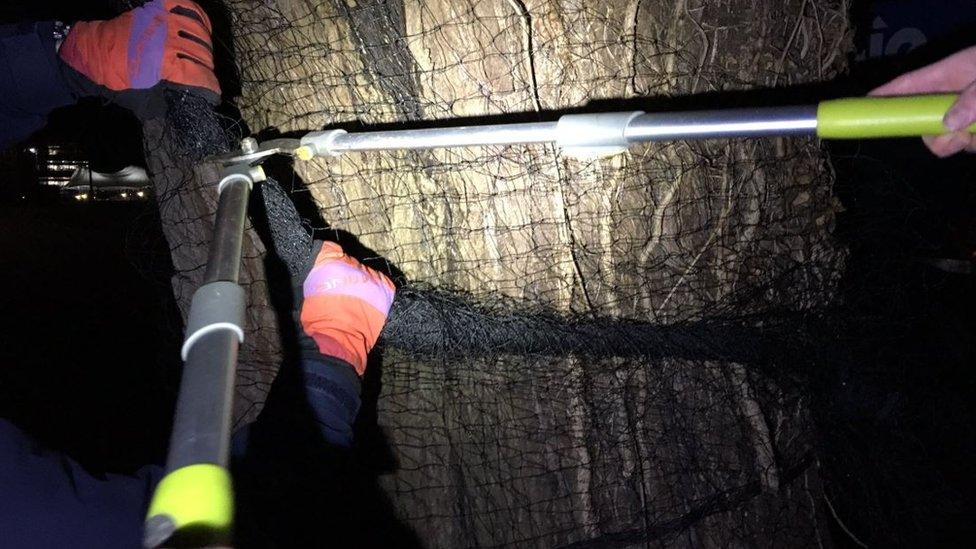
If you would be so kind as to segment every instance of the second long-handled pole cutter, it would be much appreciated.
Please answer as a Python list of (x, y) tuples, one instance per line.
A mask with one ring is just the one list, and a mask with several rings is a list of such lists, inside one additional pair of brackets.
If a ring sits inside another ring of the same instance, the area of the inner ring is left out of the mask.
[[(219, 195), (214, 227), (203, 284), (194, 293), (187, 321), (185, 338), (181, 351), (184, 364), (164, 477), (156, 488), (145, 524), (144, 545), (149, 548), (176, 542), (180, 546), (215, 547), (229, 546), (233, 513), (233, 492), (228, 466), (230, 449), (232, 398), (239, 346), (244, 341), (245, 291), (239, 284), (243, 237), (248, 203), (253, 185), (266, 179), (259, 162), (268, 156), (269, 148), (258, 152), (258, 145), (250, 138), (232, 159), (222, 159), (223, 167), (214, 185)], [(298, 142), (289, 142), (290, 151)]]

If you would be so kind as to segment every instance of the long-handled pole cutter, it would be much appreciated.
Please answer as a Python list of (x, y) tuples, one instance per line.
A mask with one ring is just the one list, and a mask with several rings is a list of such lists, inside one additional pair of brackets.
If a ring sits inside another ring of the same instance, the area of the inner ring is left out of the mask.
[(337, 156), (347, 152), (545, 143), (557, 144), (565, 155), (578, 158), (591, 158), (612, 155), (625, 151), (631, 144), (650, 141), (803, 135), (815, 135), (825, 139), (860, 139), (923, 136), (946, 133), (942, 119), (958, 96), (950, 94), (920, 96), (851, 98), (830, 100), (813, 105), (657, 113), (638, 111), (563, 115), (558, 121), (349, 133), (340, 129), (310, 133), (301, 139), (302, 146), (295, 152), (300, 159), (307, 160), (317, 156)]
[(233, 387), (239, 348), (244, 339), (245, 291), (239, 284), (243, 237), (248, 201), (254, 184), (266, 180), (260, 164), (269, 155), (294, 151), (299, 145), (298, 140), (276, 140), (259, 145), (254, 139), (243, 140), (241, 151), (216, 159), (224, 166), (216, 186), (219, 195), (213, 234), (203, 283), (193, 295), (181, 352), (184, 364), (166, 465), (166, 473), (154, 493), (145, 524), (144, 544), (150, 548), (177, 540), (190, 540), (194, 546), (229, 546), (233, 514), (233, 496), (231, 479), (227, 468), (229, 459)]

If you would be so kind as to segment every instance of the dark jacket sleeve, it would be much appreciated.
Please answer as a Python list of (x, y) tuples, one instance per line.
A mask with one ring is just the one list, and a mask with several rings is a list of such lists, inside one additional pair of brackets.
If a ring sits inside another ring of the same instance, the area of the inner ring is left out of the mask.
[(75, 101), (63, 76), (55, 47), (52, 22), (31, 23), (0, 25), (0, 151), (24, 139), (45, 125), (48, 114), (54, 109), (71, 104)]
[(361, 405), (361, 383), (353, 367), (342, 360), (317, 353), (315, 358), (303, 357), (297, 368), (287, 364), (283, 365), (272, 387), (264, 408), (255, 422), (234, 434), (233, 453), (239, 458), (270, 453), (300, 455), (306, 454), (313, 448), (323, 445), (337, 449), (347, 449), (353, 445), (353, 426)]
[[(321, 543), (323, 532), (335, 533), (349, 530), (352, 515), (373, 515), (355, 502), (368, 500), (370, 481), (360, 482), (360, 454), (349, 448), (353, 441), (353, 424), (360, 406), (360, 381), (352, 367), (340, 360), (316, 353), (316, 357), (306, 356), (300, 361), (284, 363), (273, 384), (264, 408), (256, 421), (235, 435), (233, 467), (237, 509), (236, 531), (239, 538), (282, 547), (311, 547)], [(355, 546), (340, 539), (333, 544), (339, 546)]]
[(161, 475), (162, 469), (154, 466), (143, 467), (133, 476), (93, 474), (66, 456), (45, 450), (11, 423), (0, 418), (0, 533), (2, 546), (12, 548), (133, 548), (141, 546), (143, 522), (153, 488)]
[(318, 360), (304, 359), (302, 363), (305, 393), (312, 415), (322, 437), (327, 443), (344, 448), (352, 447), (353, 441), (353, 426), (361, 406), (361, 383), (353, 367), (341, 360), (330, 357), (323, 357)]
[[(143, 522), (154, 488), (163, 475), (163, 468), (155, 465), (145, 466), (132, 476), (92, 473), (64, 454), (46, 450), (8, 421), (0, 420), (0, 546), (14, 548), (133, 548), (141, 546)], [(360, 381), (352, 367), (341, 360), (319, 355), (317, 359), (303, 358), (298, 369), (284, 367), (263, 411), (255, 423), (237, 431), (233, 440), (236, 484), (241, 483), (240, 475), (268, 477), (267, 481), (276, 486), (289, 486), (288, 473), (307, 484), (308, 466), (294, 467), (295, 462), (314, 463), (323, 468), (331, 466), (322, 453), (324, 448), (342, 451), (353, 444), (353, 424), (360, 408)], [(244, 491), (256, 489), (244, 481)]]

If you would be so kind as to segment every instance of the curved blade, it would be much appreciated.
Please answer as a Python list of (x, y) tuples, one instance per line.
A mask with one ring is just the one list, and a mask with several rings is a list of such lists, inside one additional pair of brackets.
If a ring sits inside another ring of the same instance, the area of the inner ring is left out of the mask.
[(239, 150), (217, 157), (218, 161), (225, 165), (229, 165), (245, 163), (252, 165), (260, 164), (267, 157), (277, 154), (282, 154), (290, 156), (295, 156), (295, 150), (301, 146), (299, 139), (284, 138), (280, 138), (267, 141), (261, 143), (256, 151), (250, 152), (244, 152)]

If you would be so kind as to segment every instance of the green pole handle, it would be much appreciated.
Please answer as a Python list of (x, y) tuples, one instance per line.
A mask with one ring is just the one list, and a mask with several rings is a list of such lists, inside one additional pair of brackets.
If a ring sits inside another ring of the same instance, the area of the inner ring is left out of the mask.
[[(892, 97), (871, 97), (849, 98), (824, 101), (819, 104), (817, 116), (817, 135), (826, 139), (847, 139), (913, 137), (949, 133), (943, 123), (944, 116), (959, 97), (955, 94)], [(976, 134), (976, 123), (968, 130)]]
[(229, 542), (233, 518), (233, 493), (230, 473), (223, 467), (212, 464), (195, 464), (176, 469), (165, 476), (156, 488), (147, 513), (145, 547), (157, 547), (179, 532), (187, 533), (197, 541), (205, 541), (207, 545), (214, 543), (223, 544)]

